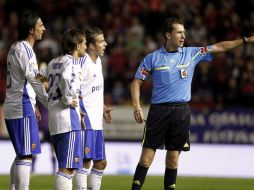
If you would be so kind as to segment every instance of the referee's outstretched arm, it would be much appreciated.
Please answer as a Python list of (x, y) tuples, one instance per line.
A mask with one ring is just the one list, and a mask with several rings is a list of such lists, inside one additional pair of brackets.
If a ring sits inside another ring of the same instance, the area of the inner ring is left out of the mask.
[(211, 46), (211, 52), (213, 53), (217, 53), (224, 52), (237, 48), (237, 47), (251, 43), (254, 43), (254, 36), (250, 36), (252, 37), (243, 37), (240, 39), (235, 40), (231, 41), (225, 41), (219, 42)]

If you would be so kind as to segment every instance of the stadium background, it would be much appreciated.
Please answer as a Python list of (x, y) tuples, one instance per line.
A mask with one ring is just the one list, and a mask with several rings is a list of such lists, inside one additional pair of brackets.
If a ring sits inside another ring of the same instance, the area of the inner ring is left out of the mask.
[[(211, 1), (193, 0), (110, 0), (106, 1), (92, 0), (28, 0), (24, 1), (12, 0), (0, 0), (0, 130), (1, 146), (12, 159), (14, 155), (5, 143), (9, 143), (3, 120), (2, 106), (5, 94), (6, 56), (8, 48), (17, 38), (17, 25), (21, 12), (26, 9), (32, 9), (39, 12), (47, 29), (42, 41), (35, 46), (39, 63), (47, 63), (54, 57), (61, 54), (60, 46), (61, 36), (65, 30), (72, 26), (84, 28), (90, 25), (100, 26), (104, 31), (108, 45), (106, 54), (103, 58), (103, 62), (105, 82), (105, 104), (118, 107), (113, 113), (113, 123), (105, 127), (106, 138), (109, 143), (108, 147), (116, 146), (116, 158), (112, 158), (116, 162), (120, 154), (120, 163), (125, 162), (139, 154), (139, 141), (141, 137), (143, 128), (135, 123), (132, 114), (130, 91), (130, 84), (133, 79), (136, 69), (144, 55), (162, 45), (162, 39), (160, 35), (160, 28), (163, 20), (169, 16), (180, 16), (185, 20), (186, 38), (185, 46), (201, 46), (212, 44), (219, 41), (236, 39), (245, 36), (254, 35), (254, 0), (245, 0), (244, 3), (236, 0), (215, 0)], [(236, 170), (234, 177), (254, 177), (254, 169), (250, 167), (253, 159), (254, 129), (254, 45), (248, 45), (237, 49), (230, 53), (216, 55), (212, 63), (199, 65), (196, 69), (192, 87), (192, 136), (193, 150), (183, 156), (183, 175), (212, 175), (222, 176), (221, 171), (227, 171), (225, 175), (235, 173), (229, 169), (235, 168), (239, 161), (241, 164), (238, 169), (242, 172), (238, 175)], [(151, 92), (151, 82), (147, 82), (143, 87), (141, 99), (147, 113)], [(195, 173), (188, 173), (192, 168), (194, 162), (198, 167), (194, 168)], [(3, 164), (8, 167), (10, 162), (3, 157)], [(220, 171), (213, 167), (220, 162)], [(163, 171), (161, 163), (156, 169)], [(7, 173), (1, 166), (0, 173)], [(131, 149), (134, 142), (137, 149)], [(130, 174), (133, 170), (131, 165), (131, 170), (125, 174)], [(203, 171), (206, 167), (208, 174)], [(119, 152), (121, 148), (125, 153)], [(205, 146), (204, 150), (199, 148)], [(205, 163), (201, 164), (202, 159)], [(189, 158), (192, 162), (188, 162)]]

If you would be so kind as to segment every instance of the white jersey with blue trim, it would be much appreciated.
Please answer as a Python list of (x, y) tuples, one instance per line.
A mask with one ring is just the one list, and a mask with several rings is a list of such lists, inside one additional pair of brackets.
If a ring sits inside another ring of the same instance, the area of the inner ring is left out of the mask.
[(25, 41), (20, 41), (13, 44), (10, 49), (7, 56), (7, 72), (6, 97), (4, 105), (4, 115), (6, 119), (14, 119), (21, 118), (29, 116), (35, 116), (34, 112), (35, 108), (36, 100), (36, 95), (41, 102), (47, 107), (47, 94), (41, 82), (35, 80), (35, 75), (38, 74), (38, 66), (35, 53), (29, 43)]
[(55, 59), (51, 60), (47, 68), (47, 73), (49, 85), (48, 96), (48, 103), (49, 101), (48, 108), (49, 112), (48, 117), (50, 134), (53, 135), (73, 131), (77, 130), (81, 130), (80, 110), (79, 106), (74, 108), (70, 106), (74, 98), (79, 102), (80, 84), (82, 78), (82, 74), (81, 69), (79, 64), (79, 60), (75, 59), (69, 55), (64, 55), (66, 56), (59, 57)]
[(86, 114), (84, 118), (86, 129), (101, 130), (103, 129), (103, 119), (104, 97), (103, 98), (104, 91), (104, 80), (102, 70), (101, 58), (97, 56), (96, 62), (92, 61), (88, 54), (87, 53), (84, 57), (80, 58), (81, 65), (84, 77), (81, 83), (81, 94), (82, 98), (81, 105), (81, 111), (82, 111)]
[(197, 64), (203, 62), (208, 62), (212, 61), (213, 57), (211, 51), (211, 45), (206, 47), (187, 47), (179, 48), (178, 51), (172, 52), (167, 52), (164, 47), (161, 48), (149, 54), (144, 58), (136, 72), (135, 78), (142, 80), (147, 80), (151, 76), (152, 78), (153, 86), (151, 102), (154, 104), (165, 103), (172, 103), (189, 102), (191, 99), (191, 83), (193, 78), (194, 70)]

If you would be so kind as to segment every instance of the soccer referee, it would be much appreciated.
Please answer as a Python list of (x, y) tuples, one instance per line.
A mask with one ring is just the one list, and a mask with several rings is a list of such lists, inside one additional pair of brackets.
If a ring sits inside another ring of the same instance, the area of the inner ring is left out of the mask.
[(145, 180), (146, 175), (155, 155), (157, 149), (163, 149), (167, 150), (165, 163), (166, 165), (164, 179), (164, 190), (171, 190), (175, 189), (179, 156), (181, 151), (190, 151), (189, 135), (190, 123), (190, 108), (188, 103), (191, 99), (191, 84), (195, 67), (199, 63), (212, 61), (214, 53), (225, 52), (246, 44), (254, 42), (254, 36), (248, 38), (244, 37), (240, 39), (232, 41), (226, 41), (205, 47), (183, 47), (185, 38), (185, 33), (184, 24), (182, 20), (178, 18), (170, 17), (164, 23), (163, 30), (163, 34), (165, 38), (165, 42), (164, 46), (145, 56), (137, 71), (131, 87), (131, 91), (134, 110), (134, 116), (137, 123), (141, 123), (145, 121), (140, 103), (140, 89), (144, 81), (151, 76), (153, 84), (151, 103), (146, 124), (145, 126), (142, 144), (142, 152), (134, 176), (131, 190), (140, 190)]

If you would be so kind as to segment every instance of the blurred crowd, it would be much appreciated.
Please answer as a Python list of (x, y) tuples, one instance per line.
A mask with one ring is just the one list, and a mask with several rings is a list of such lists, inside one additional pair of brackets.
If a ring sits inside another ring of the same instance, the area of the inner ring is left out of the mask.
[[(163, 45), (160, 30), (164, 19), (171, 16), (178, 16), (184, 19), (186, 33), (185, 46), (205, 46), (220, 41), (238, 39), (244, 36), (254, 35), (254, 0), (247, 0), (243, 2), (235, 0), (215, 0), (211, 1), (193, 0), (32, 0), (21, 1), (17, 0), (0, 0), (0, 103), (3, 103), (5, 94), (6, 55), (9, 47), (17, 38), (17, 27), (19, 16), (24, 9), (32, 9), (39, 12), (46, 27), (46, 31), (42, 41), (36, 45), (37, 58), (39, 63), (47, 63), (54, 57), (61, 54), (61, 37), (64, 31), (73, 26), (86, 29), (89, 25), (96, 25), (104, 30), (106, 40), (108, 44), (106, 53), (102, 60), (104, 68), (105, 86), (105, 104), (131, 105), (130, 85), (140, 62), (146, 54)], [(196, 69), (192, 89), (192, 106), (199, 108), (232, 107), (249, 107), (254, 106), (254, 45), (246, 45), (230, 53), (216, 55), (212, 63), (200, 64)], [(151, 81), (143, 84), (142, 99), (144, 104), (150, 103), (151, 87)]]

